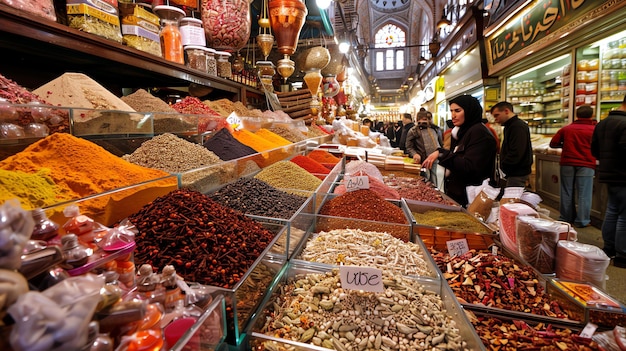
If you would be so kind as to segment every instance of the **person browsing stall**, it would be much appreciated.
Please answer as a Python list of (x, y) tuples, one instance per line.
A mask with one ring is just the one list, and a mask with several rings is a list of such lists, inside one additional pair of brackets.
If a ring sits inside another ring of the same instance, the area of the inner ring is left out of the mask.
[(401, 131), (401, 135), (398, 142), (398, 146), (401, 150), (406, 151), (406, 141), (408, 133), (409, 130), (415, 125), (413, 122), (413, 118), (411, 114), (409, 113), (405, 113), (404, 112), (402, 121), (403, 125)]
[(596, 160), (591, 153), (591, 141), (596, 122), (593, 118), (593, 108), (585, 105), (577, 108), (576, 113), (577, 120), (558, 130), (551, 140), (549, 146), (553, 148), (561, 148), (560, 165), (560, 213), (559, 220), (564, 221), (579, 227), (587, 227), (590, 223), (590, 219), (593, 188), (593, 179), (595, 174)]
[(436, 161), (447, 170), (444, 180), (445, 193), (463, 206), (468, 206), (466, 187), (471, 185), (476, 186), (492, 176), (494, 171), (496, 152), (496, 141), (492, 134), (481, 122), (483, 110), (478, 100), (470, 95), (461, 95), (449, 101), (454, 126), (458, 129), (451, 141), (451, 149), (440, 148), (429, 155), (422, 163), (422, 167), (430, 169)]
[(527, 123), (520, 119), (515, 113), (511, 103), (505, 101), (495, 104), (491, 109), (491, 113), (495, 121), (504, 127), (501, 149), (500, 147), (499, 164), (502, 178), (506, 180), (505, 187), (526, 187), (532, 170), (533, 158), (532, 147), (530, 137), (530, 130)]
[[(427, 156), (442, 146), (443, 142), (440, 133), (438, 133), (438, 128), (435, 129), (426, 111), (419, 111), (418, 116), (417, 125), (409, 130), (406, 141), (406, 153), (413, 159), (415, 163), (421, 163), (421, 161), (426, 159)], [(436, 159), (432, 164), (432, 169), (427, 176), (427, 180), (431, 181), (436, 186), (438, 185), (437, 172), (436, 173), (438, 162)]]

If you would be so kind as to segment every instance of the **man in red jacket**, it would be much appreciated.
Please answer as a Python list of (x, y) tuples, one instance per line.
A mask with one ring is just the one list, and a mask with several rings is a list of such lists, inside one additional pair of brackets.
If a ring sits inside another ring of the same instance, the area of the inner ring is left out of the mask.
[(587, 105), (579, 107), (576, 111), (576, 121), (558, 130), (551, 140), (550, 147), (555, 148), (562, 148), (560, 163), (560, 220), (568, 222), (578, 227), (585, 227), (590, 225), (590, 217), (593, 188), (593, 179), (595, 174), (596, 160), (591, 153), (591, 142), (596, 122), (593, 118), (593, 109)]

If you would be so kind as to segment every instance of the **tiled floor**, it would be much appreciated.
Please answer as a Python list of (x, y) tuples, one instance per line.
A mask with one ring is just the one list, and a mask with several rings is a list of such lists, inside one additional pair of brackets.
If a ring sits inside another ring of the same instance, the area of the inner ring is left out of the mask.
[[(606, 271), (608, 279), (606, 283), (605, 291), (613, 297), (619, 300), (626, 305), (626, 269), (614, 267), (611, 262)], [(603, 242), (600, 228), (591, 226), (584, 228), (575, 228), (578, 234), (578, 241), (582, 243), (595, 245), (601, 248), (603, 247)], [(552, 218), (558, 218), (559, 211), (548, 207)]]

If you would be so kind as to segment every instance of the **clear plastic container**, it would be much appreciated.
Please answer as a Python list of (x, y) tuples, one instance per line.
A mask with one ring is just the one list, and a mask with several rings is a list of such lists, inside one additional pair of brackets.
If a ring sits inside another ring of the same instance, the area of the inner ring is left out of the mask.
[(200, 46), (185, 46), (186, 65), (191, 68), (205, 72), (207, 71), (207, 57), (206, 52), (204, 47)]
[(223, 78), (232, 78), (232, 69), (231, 64), (229, 61), (231, 54), (227, 52), (223, 51), (216, 51), (217, 59), (217, 75)]

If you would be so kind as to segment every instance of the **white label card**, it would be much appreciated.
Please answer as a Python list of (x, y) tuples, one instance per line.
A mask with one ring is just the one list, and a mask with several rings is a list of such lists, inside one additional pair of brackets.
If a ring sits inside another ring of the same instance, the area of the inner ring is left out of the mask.
[(226, 118), (227, 123), (232, 126), (232, 127), (234, 130), (238, 130), (242, 128), (241, 120), (238, 115), (233, 112)]
[(592, 323), (587, 323), (583, 329), (580, 333), (579, 336), (585, 338), (592, 338), (598, 326)]
[(346, 189), (347, 193), (348, 192), (364, 189), (369, 189), (369, 178), (366, 176), (347, 176), (347, 174), (344, 178), (344, 182)]
[(460, 256), (464, 254), (469, 251), (469, 247), (468, 244), (467, 239), (457, 239), (455, 240), (451, 240), (446, 242), (446, 243), (450, 257)]
[(340, 266), (339, 268), (340, 280), (342, 288), (345, 289), (360, 290), (370, 292), (384, 292), (384, 287), (382, 279), (382, 270), (370, 267), (348, 266)]

